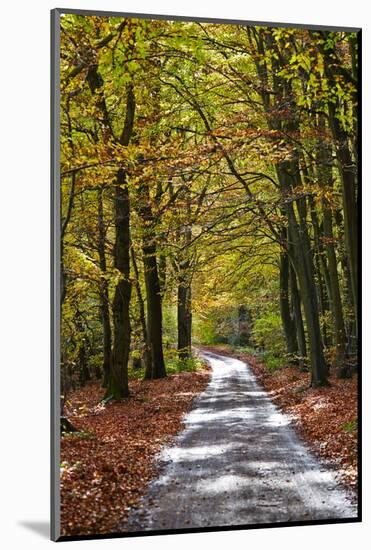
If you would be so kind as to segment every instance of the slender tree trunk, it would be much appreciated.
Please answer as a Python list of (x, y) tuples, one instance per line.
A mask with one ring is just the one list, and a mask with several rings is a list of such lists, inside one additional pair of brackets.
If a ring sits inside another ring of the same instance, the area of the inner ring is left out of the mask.
[(108, 288), (108, 282), (105, 278), (103, 281), (102, 279), (101, 296), (101, 313), (103, 332), (103, 387), (107, 386), (108, 382), (111, 364), (112, 335), (110, 319), (109, 299)]
[(290, 262), (290, 269), (289, 273), (290, 283), (290, 289), (291, 299), (293, 314), (294, 321), (296, 329), (298, 346), (299, 354), (299, 365), (304, 366), (307, 359), (307, 353), (305, 333), (304, 326), (301, 309), (301, 300), (299, 292), (297, 285), (296, 275), (293, 267)]
[[(331, 345), (331, 336), (328, 330), (328, 323), (326, 314), (330, 308), (329, 298), (330, 292), (330, 281), (323, 243), (323, 231), (320, 225), (316, 208), (313, 197), (309, 197), (309, 202), (311, 218), (313, 230), (315, 250), (314, 259), (315, 271), (317, 282), (318, 296), (320, 312), (322, 319), (322, 328), (323, 342), (326, 348)], [(310, 183), (308, 176), (307, 182)]]
[(90, 381), (91, 379), (90, 371), (87, 364), (86, 347), (85, 340), (83, 339), (79, 346), (79, 353), (78, 357), (80, 373), (80, 382), (82, 386), (86, 384), (86, 382)]
[(103, 332), (103, 387), (107, 387), (109, 378), (111, 359), (112, 335), (110, 319), (109, 296), (109, 284), (107, 278), (107, 270), (105, 248), (105, 244), (106, 240), (104, 218), (103, 201), (103, 190), (101, 186), (98, 190), (98, 249), (100, 269), (102, 274), (101, 276), (100, 289), (100, 307)]
[(325, 247), (327, 255), (330, 284), (329, 288), (330, 292), (330, 301), (334, 324), (334, 341), (336, 350), (335, 357), (335, 364), (337, 371), (337, 376), (341, 379), (344, 375), (344, 368), (346, 341), (346, 336), (341, 297), (338, 276), (337, 261), (335, 251), (333, 244), (332, 217), (331, 212), (325, 204), (324, 211), (324, 227)]
[(344, 302), (348, 307), (348, 308), (351, 313), (347, 315), (346, 322), (346, 332), (347, 338), (346, 355), (354, 356), (357, 352), (357, 331), (355, 317), (354, 312), (355, 310), (353, 302), (353, 295), (351, 287), (350, 275), (349, 270), (349, 263), (347, 262), (347, 258), (341, 255), (340, 259), (342, 266), (344, 274), (344, 280), (345, 284), (344, 293)]
[(147, 302), (147, 319), (148, 341), (151, 359), (151, 370), (145, 372), (145, 378), (152, 379), (162, 378), (166, 376), (166, 370), (163, 352), (162, 331), (162, 300), (159, 273), (157, 263), (157, 259), (156, 236), (155, 231), (156, 221), (153, 214), (150, 202), (150, 193), (148, 184), (143, 182), (138, 189), (138, 212), (143, 224), (142, 248), (144, 269), (144, 274)]
[(192, 354), (192, 306), (191, 271), (190, 252), (189, 247), (192, 240), (192, 228), (190, 224), (191, 210), (188, 188), (185, 184), (184, 189), (187, 205), (187, 219), (181, 231), (181, 237), (182, 247), (179, 253), (178, 264), (178, 291), (177, 314), (178, 336), (178, 351), (179, 359), (184, 360), (190, 358)]
[(313, 270), (307, 257), (311, 252), (307, 244), (300, 239), (300, 233), (293, 220), (291, 231), (293, 238), (293, 261), (300, 286), (308, 333), (309, 349), (309, 353), (311, 368), (311, 385), (316, 386), (327, 385), (326, 369), (323, 351), (319, 318), (319, 312)]
[(178, 288), (178, 304), (177, 308), (178, 328), (178, 351), (179, 359), (184, 360), (191, 357), (191, 329), (192, 323), (191, 300), (191, 286), (185, 281), (179, 281)]
[(143, 343), (143, 358), (145, 369), (145, 378), (151, 378), (152, 364), (151, 356), (148, 341), (148, 335), (147, 324), (145, 314), (145, 306), (141, 288), (140, 285), (139, 271), (133, 246), (131, 246), (131, 256), (133, 267), (135, 279), (135, 288), (136, 290), (139, 308), (139, 317), (141, 326)]
[(158, 266), (160, 285), (161, 290), (162, 288), (162, 293), (164, 293), (165, 285), (166, 287), (167, 273), (167, 264), (166, 257), (162, 252), (159, 256), (158, 261)]
[(147, 312), (148, 334), (152, 364), (151, 372), (146, 372), (146, 378), (150, 378), (154, 379), (161, 378), (166, 376), (166, 371), (163, 353), (162, 338), (162, 304), (161, 291), (157, 266), (156, 257), (156, 246), (153, 242), (148, 244), (144, 243), (143, 249), (144, 274), (147, 299)]
[(315, 272), (317, 284), (318, 301), (322, 330), (322, 338), (325, 349), (332, 345), (332, 338), (329, 329), (328, 315), (330, 307), (328, 297), (329, 279), (327, 275), (327, 266), (324, 261), (324, 259), (320, 257), (320, 253), (317, 252), (314, 257)]
[[(346, 347), (346, 337), (342, 303), (338, 275), (338, 266), (335, 249), (331, 208), (325, 194), (322, 200), (323, 218), (323, 233), (324, 247), (326, 252), (328, 272), (328, 291), (334, 327), (335, 365), (338, 377), (342, 377), (346, 375), (346, 369), (344, 364)], [(320, 186), (331, 191), (332, 188), (332, 160), (331, 147), (322, 141), (318, 143), (317, 162), (319, 177)], [(324, 130), (326, 125), (322, 116), (319, 122), (319, 129)]]
[(293, 356), (297, 355), (298, 349), (297, 333), (294, 320), (291, 314), (289, 284), (289, 258), (286, 251), (282, 249), (280, 256), (280, 304), (281, 318), (285, 336), (287, 348), (287, 353), (291, 356), (291, 361)]
[(82, 322), (81, 313), (78, 311), (76, 314), (76, 325), (77, 331), (79, 335), (78, 348), (78, 354), (79, 376), (81, 386), (85, 385), (85, 383), (91, 380), (91, 377), (87, 362), (86, 345), (85, 330)]
[(342, 184), (344, 223), (345, 241), (349, 266), (351, 285), (355, 310), (355, 319), (357, 324), (358, 300), (358, 238), (356, 192), (356, 185), (354, 171), (354, 164), (348, 147), (346, 135), (341, 131), (339, 122), (336, 118), (334, 111), (334, 106), (329, 108), (332, 131), (337, 144), (336, 153)]
[[(71, 183), (66, 214), (61, 221), (60, 250), (60, 299), (61, 311), (66, 296), (67, 288), (67, 276), (64, 263), (64, 240), (74, 207), (76, 183), (77, 183), (77, 177), (74, 171), (71, 176)], [(72, 127), (70, 115), (70, 100), (67, 98), (66, 112), (67, 116), (68, 138), (69, 146), (72, 156), (75, 156), (75, 149), (72, 137)]]

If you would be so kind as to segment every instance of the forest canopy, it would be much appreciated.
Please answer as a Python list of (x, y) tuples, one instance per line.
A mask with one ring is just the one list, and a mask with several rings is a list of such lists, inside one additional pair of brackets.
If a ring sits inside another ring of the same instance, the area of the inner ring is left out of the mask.
[(109, 400), (129, 396), (128, 376), (135, 373), (148, 379), (162, 378), (173, 369), (193, 368), (193, 345), (223, 343), (248, 348), (261, 355), (271, 369), (295, 362), (308, 372), (311, 386), (326, 386), (330, 368), (344, 378), (357, 363), (358, 264), (357, 215), (358, 188), (357, 161), (357, 99), (358, 50), (357, 33), (226, 24), (72, 15), (61, 16), (61, 283), (62, 337), (61, 374), (63, 399), (71, 389), (93, 379), (101, 380)]

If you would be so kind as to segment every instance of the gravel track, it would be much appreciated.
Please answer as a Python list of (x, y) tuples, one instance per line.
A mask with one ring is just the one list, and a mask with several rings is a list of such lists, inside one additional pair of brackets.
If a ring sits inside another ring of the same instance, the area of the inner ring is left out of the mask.
[(211, 380), (205, 391), (194, 401), (193, 408), (185, 417), (183, 431), (176, 437), (173, 445), (164, 448), (159, 458), (161, 463), (159, 477), (151, 482), (138, 510), (134, 511), (120, 530), (125, 531), (163, 530), (214, 527), (297, 521), (321, 520), (357, 517), (357, 509), (346, 490), (338, 481), (333, 470), (319, 461), (298, 437), (287, 416), (280, 412), (257, 382), (250, 368), (242, 361), (209, 352), (202, 352), (201, 356), (208, 361), (212, 369)]

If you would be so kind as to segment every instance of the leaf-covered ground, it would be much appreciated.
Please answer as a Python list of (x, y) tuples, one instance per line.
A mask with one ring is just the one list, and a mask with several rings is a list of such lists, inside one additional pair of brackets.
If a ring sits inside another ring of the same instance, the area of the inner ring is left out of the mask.
[(225, 346), (208, 346), (204, 349), (234, 356), (249, 363), (259, 382), (268, 393), (271, 399), (287, 414), (293, 419), (300, 434), (320, 457), (334, 465), (342, 479), (356, 493), (357, 485), (357, 452), (358, 448), (357, 435), (357, 376), (353, 375), (352, 379), (338, 380), (332, 372), (329, 377), (330, 387), (322, 388), (309, 388), (309, 374), (301, 371), (297, 366), (288, 366), (273, 371), (269, 370), (252, 355), (235, 351)]
[(80, 432), (76, 434), (64, 435), (61, 439), (61, 527), (62, 535), (102, 534), (114, 531), (118, 523), (123, 521), (131, 509), (137, 504), (149, 481), (156, 473), (155, 456), (164, 444), (170, 442), (172, 438), (181, 428), (183, 415), (190, 408), (193, 398), (204, 389), (209, 379), (209, 372), (205, 369), (201, 371), (174, 374), (165, 379), (150, 381), (134, 380), (130, 382), (131, 397), (118, 403), (98, 404), (103, 397), (104, 391), (98, 382), (90, 383), (70, 394), (66, 412), (70, 421)]
[[(113, 532), (118, 524), (123, 522), (132, 508), (136, 507), (148, 483), (156, 474), (156, 463), (154, 458), (164, 444), (171, 442), (174, 435), (181, 430), (184, 413), (190, 408), (193, 398), (205, 388), (209, 378), (208, 371), (176, 373), (161, 381), (130, 381), (131, 398), (117, 403), (99, 404), (104, 392), (98, 382), (90, 383), (70, 395), (66, 412), (69, 419), (80, 433), (62, 436), (61, 445), (61, 511), (62, 535), (81, 535)], [(357, 485), (357, 377), (345, 380), (338, 380), (330, 374), (330, 388), (308, 389), (309, 375), (293, 365), (271, 372), (253, 356), (220, 346), (216, 347), (207, 346), (207, 349), (235, 356), (249, 363), (261, 385), (267, 390), (272, 400), (294, 419), (299, 433), (323, 459), (330, 460), (348, 486), (355, 490)]]

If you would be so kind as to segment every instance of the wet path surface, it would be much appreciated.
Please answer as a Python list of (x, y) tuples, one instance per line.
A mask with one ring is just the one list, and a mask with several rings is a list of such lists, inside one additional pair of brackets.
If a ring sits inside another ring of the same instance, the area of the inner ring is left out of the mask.
[(159, 458), (163, 464), (158, 478), (153, 481), (141, 503), (142, 508), (132, 513), (127, 524), (121, 528), (125, 531), (177, 529), (188, 528), (331, 519), (357, 517), (357, 511), (345, 489), (338, 483), (333, 472), (321, 463), (298, 438), (287, 417), (280, 412), (257, 383), (253, 374), (247, 365), (239, 360), (207, 352), (201, 352), (212, 368), (212, 376), (208, 388), (195, 400), (192, 411), (185, 416), (185, 429), (176, 437), (174, 446), (165, 448)]

